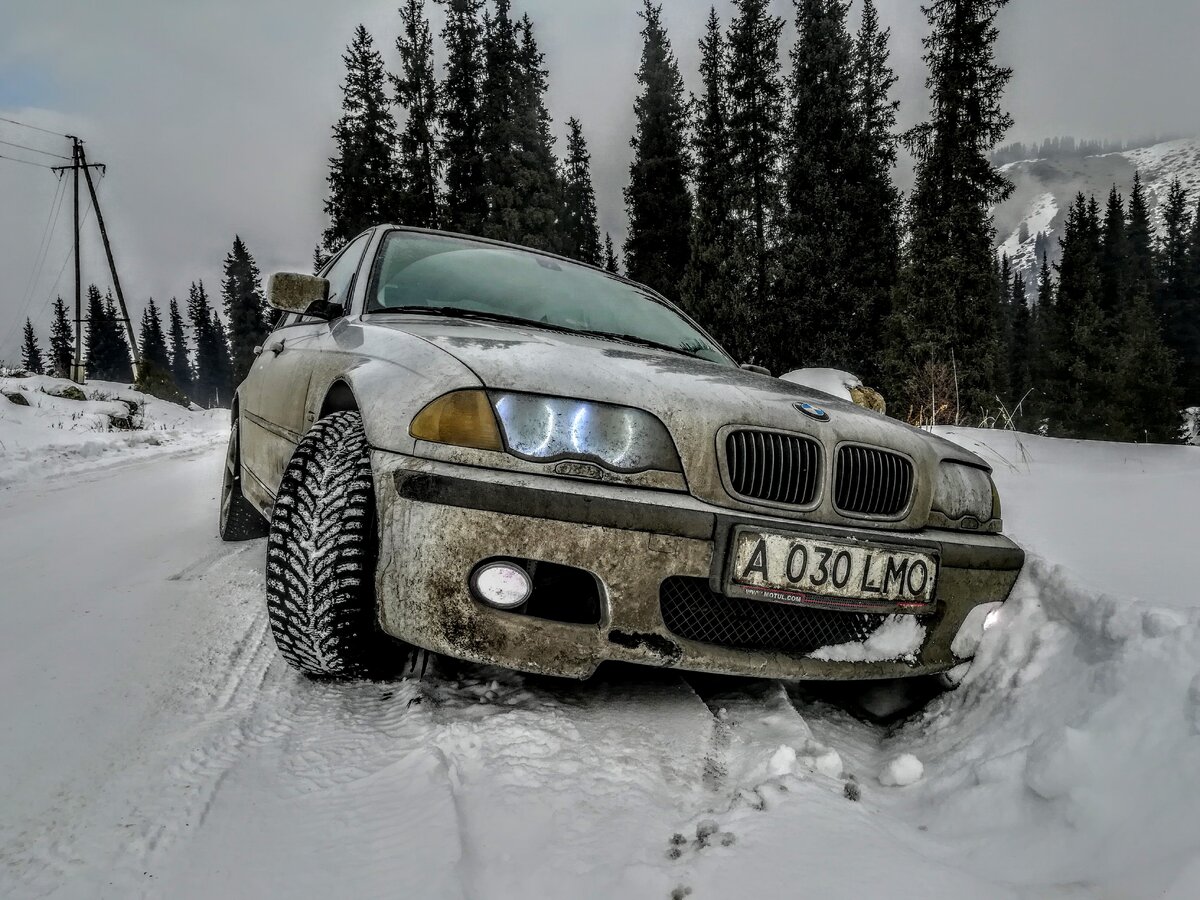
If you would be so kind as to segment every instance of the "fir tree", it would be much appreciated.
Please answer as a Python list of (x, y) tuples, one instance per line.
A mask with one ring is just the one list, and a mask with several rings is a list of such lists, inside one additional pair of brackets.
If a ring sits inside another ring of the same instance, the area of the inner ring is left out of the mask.
[(215, 406), (228, 407), (232, 406), (232, 397), (237, 384), (233, 379), (233, 363), (226, 329), (215, 309), (211, 313), (211, 336), (213, 344), (214, 402)]
[(433, 41), (429, 22), (425, 15), (424, 0), (406, 0), (400, 10), (402, 28), (395, 44), (400, 57), (402, 75), (391, 77), (398, 105), (406, 111), (407, 118), (399, 139), (399, 160), (401, 191), (398, 213), (405, 224), (436, 229), (439, 221), (438, 186), (438, 157), (434, 134), (437, 120), (437, 85), (434, 74)]
[(1129, 291), (1131, 279), (1130, 274), (1131, 260), (1129, 243), (1127, 235), (1126, 214), (1122, 197), (1113, 184), (1108, 198), (1104, 216), (1099, 263), (1100, 271), (1100, 296), (1102, 308), (1107, 316), (1115, 316), (1119, 311)]
[(172, 298), (169, 305), (169, 323), (170, 369), (173, 381), (184, 395), (191, 397), (193, 389), (193, 375), (183, 321), (176, 298)]
[(27, 317), (24, 329), (22, 352), (22, 366), (26, 372), (36, 375), (43, 375), (45, 371), (43, 356), (31, 321)]
[(107, 380), (122, 382), (131, 382), (135, 379), (129, 346), (126, 340), (123, 320), (119, 317), (118, 312), (111, 290), (105, 295), (104, 312), (110, 334), (112, 364)]
[(732, 218), (733, 158), (728, 126), (728, 64), (726, 44), (715, 8), (711, 7), (705, 33), (700, 43), (703, 94), (692, 103), (697, 115), (693, 130), (696, 200), (689, 261), (681, 288), (680, 301), (684, 308), (738, 358), (750, 358), (758, 348), (754, 329), (758, 311), (751, 298), (735, 288), (737, 276), (744, 270), (737, 258), (736, 232)]
[(1032, 385), (1031, 358), (1031, 328), (1030, 313), (1025, 282), (1020, 272), (1014, 272), (1012, 276), (1010, 301), (1011, 325), (1008, 356), (1010, 412), (1015, 418), (1019, 418), (1022, 405)]
[(1176, 385), (1177, 359), (1165, 342), (1153, 304), (1146, 292), (1139, 289), (1124, 304), (1118, 320), (1122, 340), (1118, 346), (1116, 382), (1119, 386), (1118, 405), (1122, 413), (1121, 421), (1108, 434), (1109, 439), (1129, 441), (1179, 442), (1182, 424), (1180, 393)]
[(1130, 197), (1126, 230), (1129, 259), (1130, 290), (1136, 293), (1140, 291), (1152, 298), (1156, 295), (1156, 282), (1153, 228), (1144, 189), (1139, 172), (1135, 172), (1133, 188)]
[(1116, 381), (1110, 322), (1101, 305), (1100, 265), (1101, 237), (1098, 207), (1079, 194), (1070, 209), (1061, 240), (1062, 252), (1052, 328), (1048, 331), (1046, 348), (1050, 374), (1047, 402), (1050, 434), (1101, 440), (1107, 436), (1110, 422), (1117, 413), (1115, 393)]
[(165, 336), (163, 331), (161, 316), (152, 297), (144, 309), (141, 324), (141, 338), (140, 342), (141, 362), (144, 366), (153, 366), (165, 373), (169, 372), (170, 364)]
[(600, 265), (602, 261), (595, 194), (590, 173), (590, 156), (579, 119), (571, 118), (568, 122), (568, 135), (563, 177), (563, 208), (561, 218), (562, 242), (561, 251), (564, 255), (594, 265)]
[(186, 405), (186, 398), (172, 377), (166, 339), (163, 330), (161, 316), (152, 298), (144, 310), (141, 325), (141, 356), (137, 379), (135, 385), (138, 390), (164, 400)]
[(624, 247), (627, 276), (675, 299), (689, 259), (692, 202), (687, 183), (692, 168), (686, 138), (688, 112), (682, 78), (661, 18), (661, 7), (647, 0), (640, 14), (643, 19), (643, 49), (637, 77), (640, 91), (634, 105), (636, 124), (631, 144), (635, 155), (630, 167), (630, 181), (624, 192), (630, 229)]
[(483, 76), (483, 53), (481, 19), (483, 0), (440, 0), (446, 5), (446, 21), (441, 34), (447, 51), (446, 74), (439, 88), (442, 167), (445, 173), (444, 227), (467, 234), (481, 234), (487, 214), (487, 197), (483, 165), (481, 91)]
[(50, 341), (50, 362), (52, 366), (51, 374), (61, 378), (71, 378), (74, 355), (74, 335), (64, 302), (60, 296), (55, 300)]
[(267, 319), (267, 306), (261, 291), (261, 275), (256, 263), (239, 236), (235, 236), (233, 245), (224, 262), (224, 279), (222, 283), (222, 293), (224, 309), (229, 322), (229, 340), (231, 349), (233, 385), (239, 385), (249, 372), (255, 360), (254, 347), (262, 345), (269, 330)]
[(1157, 247), (1157, 307), (1166, 341), (1180, 363), (1179, 383), (1187, 406), (1200, 404), (1200, 305), (1194, 292), (1191, 253), (1193, 223), (1186, 189), (1176, 180), (1171, 184), (1163, 212), (1163, 231)]
[(333, 129), (337, 155), (329, 159), (329, 195), (324, 208), (330, 223), (323, 236), (323, 253), (329, 255), (368, 227), (395, 219), (398, 211), (397, 189), (400, 182), (396, 159), (396, 127), (384, 89), (386, 80), (382, 57), (374, 48), (372, 38), (363, 26), (358, 25), (354, 38), (343, 57), (347, 73), (343, 84), (343, 114)]
[[(730, 179), (729, 205), (736, 231), (733, 236), (740, 272), (734, 271), (735, 284), (729, 287), (748, 299), (753, 313), (742, 325), (748, 335), (767, 337), (768, 343), (758, 354), (767, 365), (781, 366), (792, 358), (761, 326), (779, 321), (778, 316), (761, 317), (761, 310), (773, 308), (772, 293), (777, 245), (777, 225), (781, 210), (779, 177), (784, 101), (778, 46), (783, 20), (768, 13), (769, 0), (734, 0), (735, 15), (729, 28), (726, 78), (728, 102), (727, 133), (730, 156), (727, 174)], [(742, 330), (737, 325), (725, 332), (727, 339)]]
[(890, 96), (897, 79), (890, 65), (890, 29), (881, 29), (874, 0), (864, 0), (860, 25), (854, 48), (855, 100), (859, 121), (858, 149), (853, 158), (857, 174), (852, 175), (852, 210), (850, 222), (854, 258), (847, 273), (855, 288), (853, 299), (858, 339), (852, 342), (846, 365), (869, 382), (880, 378), (884, 330), (896, 281), (900, 241), (900, 195), (891, 177), (897, 158), (898, 137), (895, 130), (899, 103)]
[(956, 370), (959, 394), (966, 409), (987, 409), (993, 401), (997, 365), (1002, 361), (995, 328), (996, 272), (992, 252), (994, 229), (988, 210), (1009, 196), (1013, 187), (993, 165), (988, 154), (1001, 140), (1013, 121), (1000, 104), (1012, 70), (996, 65), (994, 47), (998, 34), (994, 19), (1008, 0), (933, 0), (923, 8), (932, 29), (925, 42), (932, 106), (930, 120), (912, 129), (905, 139), (916, 160), (916, 177), (908, 212), (909, 233), (889, 327), (887, 362), (893, 390), (904, 404), (917, 405), (928, 396), (928, 387), (915, 373), (924, 362)]
[(210, 306), (203, 282), (199, 280), (190, 286), (187, 307), (196, 347), (196, 358), (192, 397), (197, 404), (206, 408), (216, 405), (226, 386), (224, 373), (227, 363), (228, 351), (224, 344), (224, 333), (218, 334), (214, 326), (215, 311)]
[(560, 241), (557, 226), (559, 207), (558, 181), (549, 126), (549, 117), (544, 104), (547, 76), (528, 16), (516, 23), (511, 18), (511, 0), (497, 0), (495, 17), (485, 17), (484, 51), (485, 71), (482, 94), (484, 174), (488, 192), (488, 216), (482, 232), (487, 237), (547, 250), (555, 250)]
[(87, 377), (107, 381), (121, 381), (128, 382), (132, 380), (132, 370), (128, 349), (121, 331), (111, 295), (106, 300), (94, 284), (87, 288), (87, 324), (85, 338)]
[(612, 239), (610, 234), (606, 232), (605, 238), (604, 259), (603, 267), (612, 274), (620, 274), (620, 264), (618, 260)]

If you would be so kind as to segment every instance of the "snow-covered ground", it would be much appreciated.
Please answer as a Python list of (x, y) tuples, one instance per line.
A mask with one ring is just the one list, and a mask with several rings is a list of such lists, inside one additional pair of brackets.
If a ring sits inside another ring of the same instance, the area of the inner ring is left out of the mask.
[[(43, 376), (14, 377), (0, 375), (0, 486), (36, 477), (49, 477), (120, 459), (124, 461), (175, 452), (183, 448), (208, 446), (223, 439), (228, 430), (229, 414), (227, 410), (191, 410), (133, 390), (127, 385), (93, 380), (80, 387), (67, 380)], [(80, 390), (86, 399), (64, 397), (73, 390)]]
[[(962, 687), (905, 723), (885, 728), (850, 715), (839, 691), (768, 682), (686, 677), (669, 671), (619, 670), (582, 685), (437, 662), (421, 680), (351, 685), (306, 681), (281, 664), (267, 632), (261, 595), (263, 544), (221, 545), (214, 533), (222, 450), (184, 446), (134, 463), (69, 469), (69, 477), (31, 478), (31, 468), (0, 490), (0, 566), (5, 617), (0, 644), (0, 896), (115, 897), (730, 898), (736, 897), (1037, 898), (1194, 897), (1200, 895), (1200, 604), (1194, 572), (1200, 489), (1200, 450), (1062, 442), (995, 431), (942, 430), (995, 462), (1010, 531), (1030, 549), (1030, 564)], [(887, 684), (854, 695), (864, 708), (885, 708), (902, 690)]]

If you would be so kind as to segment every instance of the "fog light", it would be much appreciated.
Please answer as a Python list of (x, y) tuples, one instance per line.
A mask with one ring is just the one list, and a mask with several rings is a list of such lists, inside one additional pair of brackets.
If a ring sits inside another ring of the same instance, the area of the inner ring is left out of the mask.
[(476, 569), (470, 580), (470, 586), (475, 596), (487, 604), (500, 609), (513, 609), (522, 605), (527, 601), (532, 593), (533, 585), (530, 575), (521, 567), (515, 563), (499, 561), (486, 564)]

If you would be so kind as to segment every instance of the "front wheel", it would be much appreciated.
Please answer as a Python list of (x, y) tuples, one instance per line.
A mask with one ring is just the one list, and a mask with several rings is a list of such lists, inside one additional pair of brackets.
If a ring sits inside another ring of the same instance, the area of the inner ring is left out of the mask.
[(296, 669), (312, 676), (377, 679), (397, 674), (409, 656), (409, 646), (385, 636), (378, 626), (374, 583), (378, 550), (375, 499), (368, 447), (359, 412), (336, 412), (317, 422), (300, 442), (282, 478), (272, 517), (268, 545), (266, 583), (269, 622), (280, 653)]

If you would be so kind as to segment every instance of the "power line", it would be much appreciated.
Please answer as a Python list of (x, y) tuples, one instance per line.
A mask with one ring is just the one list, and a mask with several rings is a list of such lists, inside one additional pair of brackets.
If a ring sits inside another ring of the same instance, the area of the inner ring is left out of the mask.
[(0, 140), (0, 144), (28, 151), (47, 155), (55, 158), (69, 161), (70, 157), (49, 151), (12, 142)]
[(37, 126), (29, 125), (6, 117), (0, 116), (0, 121), (52, 135), (58, 137), (69, 138), (70, 136), (56, 132)]
[(0, 155), (0, 160), (6, 160), (46, 169), (53, 169), (53, 167), (47, 164), (40, 163), (7, 156)]

